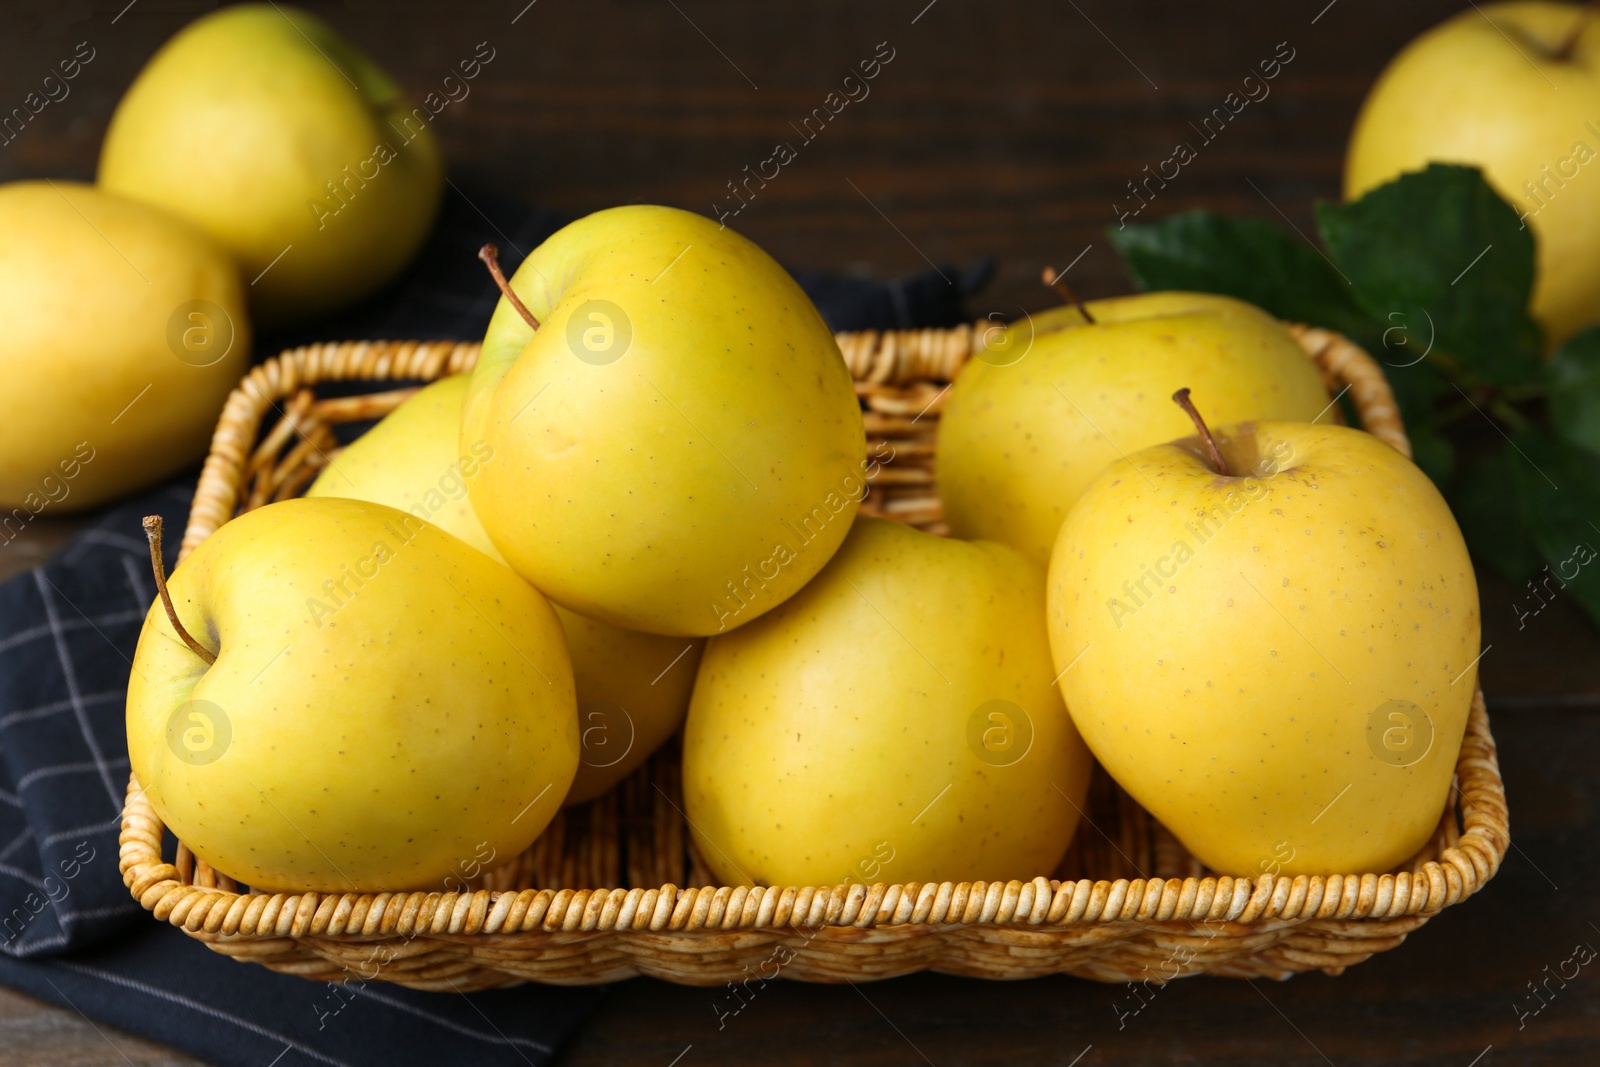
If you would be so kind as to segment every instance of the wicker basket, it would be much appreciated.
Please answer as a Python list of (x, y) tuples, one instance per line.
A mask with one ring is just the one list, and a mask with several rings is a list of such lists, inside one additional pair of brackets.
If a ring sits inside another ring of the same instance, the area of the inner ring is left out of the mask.
[[(880, 979), (926, 969), (973, 977), (1020, 978), (1063, 972), (1104, 981), (1157, 981), (1194, 973), (1280, 977), (1314, 968), (1333, 973), (1397, 944), (1438, 911), (1478, 891), (1497, 871), (1509, 842), (1507, 807), (1481, 692), (1475, 696), (1450, 802), (1429, 845), (1395, 873), (1240, 878), (1209, 876), (1169, 833), (1097, 769), (1081, 829), (1060, 868), (1027, 882), (779, 887), (717, 886), (693, 850), (681, 813), (677, 754), (672, 743), (610, 794), (560, 814), (531, 849), (457, 893), (256, 894), (198, 862), (180, 842), (170, 863), (162, 855), (163, 826), (137, 782), (131, 779), (122, 821), (120, 863), (126, 885), (146, 909), (219, 952), (313, 979), (390, 981), (417, 988), (461, 991), (528, 981), (570, 984), (605, 983), (641, 974), (699, 986), (782, 976), (821, 983)], [(471, 368), (477, 344), (375, 342), (320, 345), (289, 351), (253, 370), (226, 402), (199, 485), (181, 547), (186, 554), (237, 512), (298, 494), (337, 450), (333, 424), (381, 416), (414, 390), (404, 388), (353, 397), (317, 399), (310, 387), (335, 380), (419, 382)], [(937, 419), (948, 382), (973, 350), (974, 328), (839, 336), (863, 402), (869, 442), (892, 439), (897, 459), (875, 477), (862, 510), (943, 532), (932, 467)], [(1295, 326), (1294, 333), (1321, 370), (1331, 394), (1346, 390), (1365, 428), (1409, 455), (1409, 446), (1387, 381), (1369, 355), (1336, 334)], [(269, 411), (279, 420), (261, 435)]]

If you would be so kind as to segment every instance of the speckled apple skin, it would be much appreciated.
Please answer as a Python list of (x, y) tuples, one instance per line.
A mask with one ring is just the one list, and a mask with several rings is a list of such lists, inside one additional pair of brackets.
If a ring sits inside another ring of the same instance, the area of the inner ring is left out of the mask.
[[(640, 766), (683, 723), (703, 642), (626, 630), (552, 605), (561, 621), (573, 664), (584, 751), (565, 803), (581, 804), (607, 791)], [(434, 382), (411, 397), (343, 451), (311, 485), (306, 496), (336, 496), (370, 500), (420, 515), (504, 565), (504, 560), (483, 529), (467, 497), (467, 488), (497, 456), (485, 441), (472, 442), (464, 460), (457, 456), (461, 408), (469, 376), (457, 375)]]
[[(1431, 835), (1445, 806), (1476, 683), (1481, 621), (1474, 573), (1458, 527), (1437, 489), (1410, 461), (1372, 435), (1346, 427), (1266, 422), (1222, 429), (1218, 436), (1235, 477), (1219, 477), (1194, 438), (1148, 449), (1110, 467), (1086, 491), (1061, 528), (1049, 571), (1049, 632), (1061, 690), (1072, 717), (1095, 755), (1122, 787), (1214, 871), (1238, 876), (1386, 871), (1414, 854)], [(1381, 758), (1371, 715), (1392, 700), (1419, 705), (1433, 725), (1431, 746), (1403, 766)]]
[(939, 493), (955, 536), (1013, 544), (1045, 567), (1067, 512), (1097, 474), (1116, 459), (1190, 432), (1189, 420), (1168, 399), (1174, 390), (1187, 385), (1216, 421), (1226, 423), (1255, 419), (1312, 419), (1328, 405), (1318, 371), (1286, 328), (1256, 307), (1222, 295), (1158, 291), (1088, 303), (1096, 323), (1087, 325), (1075, 308), (1063, 308), (1023, 320), (986, 336), (986, 347), (960, 373), (950, 391), (940, 425), (937, 462)]
[[(541, 326), (534, 332), (503, 298), (491, 320), (464, 407), (461, 448), (486, 441), (505, 462), (490, 465), (470, 488), (472, 503), (490, 537), (512, 567), (565, 607), (618, 627), (697, 637), (732, 630), (778, 605), (819, 571), (844, 539), (863, 493), (866, 449), (862, 418), (851, 375), (825, 322), (789, 274), (749, 240), (701, 216), (671, 208), (631, 205), (595, 213), (562, 229), (529, 255), (510, 283)], [(619, 338), (625, 325), (632, 335), (624, 351)]]
[[(266, 890), (342, 892), (445, 888), (527, 848), (557, 811), (578, 763), (578, 737), (572, 670), (560, 624), (543, 595), (456, 538), (383, 505), (344, 499), (297, 499), (265, 506), (225, 523), (175, 569), (169, 584), (180, 622), (218, 658), (209, 666), (179, 640), (158, 600), (147, 615), (133, 663), (126, 709), (132, 768), (162, 820), (199, 858), (248, 885)], [(215, 721), (213, 736), (231, 735), (217, 758), (189, 759), (168, 725), (196, 705)]]
[[(683, 765), (686, 811), (700, 854), (724, 884), (807, 885), (1029, 879), (1054, 871), (1077, 827), (1092, 762), (1052, 685), (1041, 569), (1007, 546), (937, 537), (894, 522), (862, 517), (828, 567), (799, 594), (750, 625), (708, 642), (685, 729)], [(996, 701), (1006, 701), (1008, 720), (973, 716)], [(998, 744), (985, 759), (985, 730), (1013, 731)]]

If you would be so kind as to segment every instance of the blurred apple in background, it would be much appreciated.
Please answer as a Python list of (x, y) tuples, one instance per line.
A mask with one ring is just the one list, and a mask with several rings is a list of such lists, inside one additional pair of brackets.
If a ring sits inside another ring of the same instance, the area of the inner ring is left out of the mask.
[(1345, 194), (1350, 200), (1404, 172), (1420, 170), (1431, 160), (1480, 166), (1489, 182), (1526, 217), (1538, 240), (1538, 271), (1532, 309), (1552, 346), (1587, 323), (1600, 321), (1600, 192), (1600, 40), (1600, 29), (1577, 4), (1517, 2), (1475, 6), (1417, 38), (1392, 61), (1368, 95), (1353, 132), (1346, 165)]
[(57, 511), (90, 507), (149, 485), (201, 458), (223, 402), (248, 365), (250, 339), (241, 281), (225, 250), (196, 228), (163, 212), (74, 182), (18, 182), (0, 187), (0, 410), (0, 522), (8, 541), (45, 508)]
[(101, 188), (165, 208), (198, 224), (223, 242), (237, 259), (259, 320), (271, 326), (309, 318), (366, 296), (394, 277), (416, 253), (432, 224), (442, 187), (442, 163), (426, 110), (410, 108), (398, 84), (366, 56), (315, 17), (285, 5), (242, 5), (211, 14), (186, 27), (154, 56), (121, 100), (106, 136), (98, 171)]

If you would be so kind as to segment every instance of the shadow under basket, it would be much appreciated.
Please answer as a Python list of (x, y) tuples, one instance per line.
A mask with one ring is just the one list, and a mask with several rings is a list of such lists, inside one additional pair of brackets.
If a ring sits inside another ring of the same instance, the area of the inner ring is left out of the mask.
[[(1209, 875), (1179, 842), (1097, 768), (1083, 822), (1062, 865), (1029, 881), (771, 887), (719, 886), (697, 856), (683, 822), (677, 745), (672, 742), (609, 794), (560, 814), (529, 850), (458, 892), (264, 894), (246, 891), (178, 845), (172, 862), (162, 857), (164, 827), (135, 779), (130, 781), (120, 833), (120, 867), (131, 894), (155, 916), (226, 955), (317, 980), (377, 979), (428, 990), (461, 991), (519, 983), (593, 984), (642, 974), (696, 986), (781, 976), (815, 982), (865, 981), (925, 970), (997, 980), (1066, 973), (1102, 981), (1163, 981), (1189, 974), (1281, 977), (1316, 968), (1332, 974), (1396, 945), (1433, 915), (1479, 890), (1497, 872), (1509, 843), (1507, 806), (1481, 690), (1474, 699), (1449, 803), (1427, 847), (1395, 872), (1241, 878)], [(334, 425), (379, 418), (426, 381), (471, 369), (476, 343), (360, 342), (292, 349), (252, 370), (229, 398), (212, 441), (182, 543), (184, 555), (237, 513), (300, 493), (339, 448)], [(945, 533), (933, 475), (935, 434), (947, 384), (981, 341), (981, 327), (838, 336), (864, 408), (869, 450), (887, 439), (896, 456), (874, 476), (862, 511)], [(1364, 428), (1410, 456), (1394, 397), (1381, 370), (1366, 353), (1335, 333), (1291, 325), (1334, 397), (1344, 393)], [(319, 397), (313, 387), (332, 382), (366, 383), (365, 394)]]

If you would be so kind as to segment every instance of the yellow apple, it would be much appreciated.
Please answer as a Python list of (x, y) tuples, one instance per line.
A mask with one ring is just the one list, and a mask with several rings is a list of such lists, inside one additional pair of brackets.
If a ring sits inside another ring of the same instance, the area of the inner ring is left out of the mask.
[(490, 322), (463, 412), (462, 452), (483, 441), (497, 456), (468, 487), (474, 509), (497, 548), (515, 570), (570, 609), (618, 627), (698, 637), (740, 626), (780, 603), (818, 572), (843, 540), (865, 490), (865, 441), (860, 408), (849, 372), (825, 323), (792, 277), (754, 244), (696, 214), (638, 204), (595, 213), (562, 229), (530, 254), (509, 285), (539, 324), (536, 332), (504, 298)]
[[(629, 631), (578, 615), (553, 604), (566, 638), (575, 677), (582, 745), (578, 770), (565, 799), (568, 804), (582, 803), (603, 793), (642, 764), (680, 726), (687, 709), (694, 676), (704, 642)], [(469, 376), (457, 374), (426, 386), (345, 449), (308, 489), (308, 497), (348, 497), (389, 505), (435, 525), (500, 563), (505, 563), (472, 511), (466, 486), (497, 456), (484, 441), (470, 443), (463, 458), (457, 459), (461, 407)], [(507, 572), (506, 582), (522, 580)]]
[(699, 853), (724, 884), (831, 885), (849, 880), (890, 882), (1030, 879), (1054, 870), (1074, 834), (1092, 763), (1055, 690), (1045, 628), (1043, 571), (1010, 547), (935, 537), (897, 523), (861, 517), (837, 555), (805, 589), (751, 624), (711, 640), (703, 658), (685, 732), (683, 767), (686, 812)]
[(1537, 237), (1537, 271), (1532, 310), (1553, 346), (1583, 325), (1600, 321), (1600, 204), (1600, 65), (1600, 27), (1587, 25), (1564, 56), (1559, 51), (1584, 18), (1579, 4), (1524, 1), (1473, 6), (1417, 38), (1392, 60), (1366, 98), (1352, 133), (1345, 169), (1345, 195), (1351, 198), (1433, 161), (1477, 165), (1488, 180), (1525, 218)]
[(73, 182), (18, 182), (0, 187), (0, 374), (0, 536), (9, 541), (41, 512), (91, 507), (139, 489), (196, 462), (202, 456), (224, 400), (249, 365), (250, 331), (238, 274), (225, 252), (203, 233), (163, 212)]
[(321, 20), (284, 4), (243, 4), (208, 14), (183, 29), (156, 54), (132, 84), (113, 115), (102, 150), (98, 180), (104, 189), (151, 203), (192, 221), (218, 238), (237, 259), (259, 318), (274, 325), (307, 318), (367, 295), (395, 276), (417, 251), (430, 228), (442, 188), (443, 168), (427, 110), (411, 108), (394, 79)]
[(581, 804), (606, 792), (640, 766), (679, 728), (685, 718), (705, 640), (633, 632), (576, 614), (553, 604), (561, 621), (571, 655), (579, 702), (581, 752), (579, 769), (564, 801), (569, 805)]
[(204, 861), (255, 888), (282, 891), (367, 892), (444, 887), (498, 858), (507, 861), (531, 844), (557, 811), (578, 763), (578, 736), (572, 673), (559, 622), (542, 594), (459, 540), (396, 509), (353, 499), (295, 499), (247, 512), (214, 532), (172, 573), (170, 588), (180, 622), (216, 659), (211, 664), (185, 646), (158, 601), (147, 615), (133, 663), (127, 701), (128, 744), (133, 769), (162, 821)]
[(1086, 490), (1061, 528), (1049, 573), (1049, 631), (1061, 692), (1084, 739), (1114, 779), (1209, 867), (1227, 875), (1359, 873), (1388, 870), (1414, 854), (1433, 833), (1446, 803), (1475, 687), (1481, 622), (1474, 573), (1457, 525), (1432, 482), (1396, 450), (1362, 431), (1336, 426), (1263, 421), (1226, 428), (1217, 435), (1229, 473), (1222, 475), (1195, 437), (1154, 447), (1114, 463)]
[(1190, 385), (1219, 422), (1267, 418), (1312, 420), (1328, 406), (1328, 398), (1314, 364), (1282, 325), (1252, 305), (1224, 296), (1179, 292), (1155, 292), (1088, 303), (1094, 323), (1089, 325), (1076, 308), (1065, 307), (1015, 323), (991, 338), (956, 378), (941, 420), (936, 467), (940, 495), (953, 535), (1009, 543), (1045, 565), (1064, 517), (1092, 479), (1114, 459), (1184, 434), (1190, 424), (1168, 398), (1175, 388)]
[(467, 486), (496, 455), (485, 442), (476, 442), (459, 457), (457, 451), (461, 407), (469, 376), (462, 374), (443, 378), (420, 389), (343, 450), (314, 480), (305, 495), (309, 497), (339, 497), (368, 500), (402, 510), (433, 524), (500, 563), (504, 562), (476, 519), (467, 494)]

